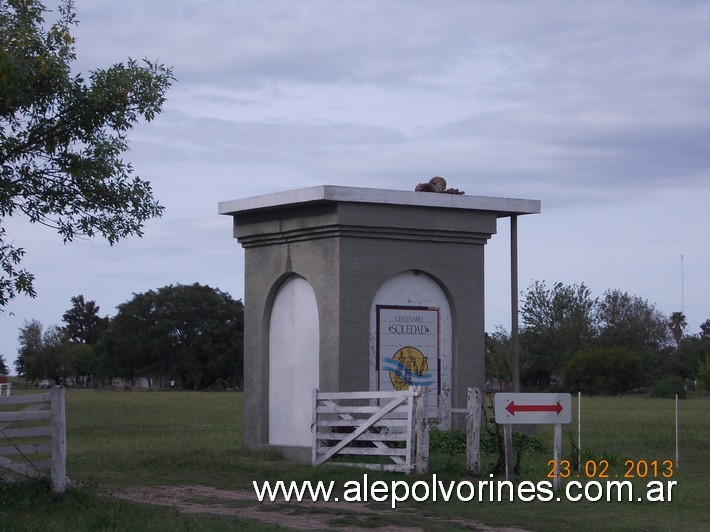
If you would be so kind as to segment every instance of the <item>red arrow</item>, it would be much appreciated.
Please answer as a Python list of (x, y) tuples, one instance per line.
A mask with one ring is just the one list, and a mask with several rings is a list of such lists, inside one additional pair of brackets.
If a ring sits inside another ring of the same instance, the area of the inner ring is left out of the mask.
[(512, 400), (506, 407), (506, 409), (510, 414), (514, 416), (516, 412), (556, 412), (558, 416), (563, 408), (559, 401), (557, 401), (556, 405), (516, 405)]

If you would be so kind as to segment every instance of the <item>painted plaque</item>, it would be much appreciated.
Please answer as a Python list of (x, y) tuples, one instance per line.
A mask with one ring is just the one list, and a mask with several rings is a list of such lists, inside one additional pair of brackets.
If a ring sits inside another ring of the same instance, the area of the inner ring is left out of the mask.
[(428, 307), (393, 306), (377, 305), (377, 355), (378, 389), (385, 391), (399, 391), (406, 390), (411, 386), (427, 386), (429, 394), (429, 408), (434, 411), (429, 415), (436, 416), (440, 386), (439, 377), (439, 309)]

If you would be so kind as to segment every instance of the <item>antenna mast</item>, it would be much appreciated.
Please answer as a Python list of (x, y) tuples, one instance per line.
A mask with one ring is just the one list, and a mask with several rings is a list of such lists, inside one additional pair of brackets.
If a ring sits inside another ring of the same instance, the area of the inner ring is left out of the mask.
[(684, 312), (684, 257), (682, 253), (680, 257), (681, 261), (681, 312)]

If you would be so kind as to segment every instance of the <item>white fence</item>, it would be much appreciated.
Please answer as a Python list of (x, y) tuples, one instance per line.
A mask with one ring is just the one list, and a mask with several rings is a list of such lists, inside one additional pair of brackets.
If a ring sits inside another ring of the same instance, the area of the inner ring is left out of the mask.
[(428, 469), (429, 443), (429, 432), (427, 412), (427, 388), (418, 387), (402, 392), (342, 392), (324, 393), (314, 390), (312, 463), (319, 466), (337, 455), (351, 455), (361, 457), (358, 462), (338, 462), (338, 465), (345, 465), (392, 471), (425, 473)]
[(12, 395), (12, 383), (10, 382), (3, 382), (5, 383), (0, 383), (0, 397), (8, 397)]
[(34, 477), (50, 475), (54, 491), (64, 493), (66, 486), (66, 447), (65, 388), (56, 386), (48, 393), (0, 397), (0, 476), (12, 480), (24, 477)]

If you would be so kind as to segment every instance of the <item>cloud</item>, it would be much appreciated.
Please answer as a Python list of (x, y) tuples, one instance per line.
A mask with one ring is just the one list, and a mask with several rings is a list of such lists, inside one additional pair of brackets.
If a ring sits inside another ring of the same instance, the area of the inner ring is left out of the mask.
[[(22, 319), (38, 318), (46, 324), (58, 323), (70, 297), (81, 293), (107, 311), (136, 293), (176, 282), (202, 282), (228, 290), (237, 298), (243, 292), (243, 254), (231, 235), (231, 219), (215, 214), (220, 201), (321, 184), (412, 190), (417, 183), (439, 174), (467, 194), (542, 199), (543, 214), (521, 220), (521, 288), (534, 279), (587, 283), (597, 291), (615, 287), (645, 297), (669, 312), (678, 307), (678, 291), (671, 281), (678, 257), (685, 253), (689, 286), (686, 311), (693, 327), (707, 319), (707, 234), (710, 193), (710, 4), (704, 1), (582, 1), (494, 2), (402, 0), (272, 0), (265, 2), (237, 0), (77, 0), (77, 70), (85, 71), (131, 58), (156, 58), (173, 67), (178, 80), (168, 94), (164, 112), (151, 124), (141, 124), (130, 132), (131, 150), (126, 156), (141, 177), (149, 180), (167, 213), (147, 226), (144, 238), (126, 241), (112, 248), (97, 240), (63, 247), (56, 235), (18, 224), (9, 226), (18, 245), (28, 248), (27, 267), (37, 274), (40, 299), (13, 302), (17, 316), (1, 323), (0, 352), (14, 357), (14, 334)], [(486, 249), (489, 324), (505, 323), (508, 281), (503, 274), (509, 258), (505, 221)]]
[[(77, 2), (83, 25), (79, 30), (81, 38), (94, 42), (102, 40), (115, 57), (125, 55), (159, 57), (176, 65), (176, 73), (181, 78), (191, 82), (229, 78), (234, 85), (246, 86), (268, 79), (278, 79), (323, 81), (344, 80), (380, 82), (406, 76), (427, 66), (436, 71), (450, 36), (438, 30), (447, 18), (446, 13), (431, 6), (427, 17), (421, 17), (421, 7), (413, 9), (405, 2), (318, 2), (276, 1), (265, 3), (238, 1), (191, 2), (187, 1), (119, 2)], [(107, 11), (117, 14), (108, 25)]]

